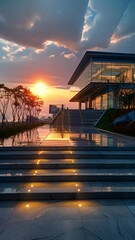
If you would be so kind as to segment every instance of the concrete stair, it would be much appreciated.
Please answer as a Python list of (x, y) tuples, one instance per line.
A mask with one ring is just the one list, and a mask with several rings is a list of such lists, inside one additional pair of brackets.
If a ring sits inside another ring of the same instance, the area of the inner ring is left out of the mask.
[(56, 128), (62, 130), (69, 130), (69, 126), (71, 128), (75, 126), (94, 126), (103, 114), (104, 112), (104, 110), (96, 110), (88, 109), (84, 110), (70, 109), (63, 109), (58, 115), (57, 117), (51, 126), (54, 128)]
[(120, 148), (114, 147), (29, 147), (17, 147), (11, 148), (6, 147), (0, 149), (0, 200), (38, 200), (42, 199), (47, 200), (53, 200), (86, 199), (91, 199), (96, 198), (100, 199), (107, 198), (120, 198), (124, 199), (131, 198), (135, 198), (135, 149), (131, 147)]
[(94, 126), (96, 123), (98, 121), (105, 111), (103, 110), (93, 110), (87, 109), (89, 110), (80, 110), (82, 121), (82, 125), (87, 126)]

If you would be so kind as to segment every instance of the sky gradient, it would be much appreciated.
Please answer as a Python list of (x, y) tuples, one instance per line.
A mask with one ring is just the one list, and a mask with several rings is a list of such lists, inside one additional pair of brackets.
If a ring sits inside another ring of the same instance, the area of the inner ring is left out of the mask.
[(69, 106), (68, 101), (71, 95), (68, 89), (67, 83), (86, 50), (93, 50), (130, 53), (135, 53), (135, 23), (134, 19), (135, 13), (135, 0), (50, 0), (0, 0), (0, 82), (6, 85), (15, 86), (21, 84), (30, 87), (38, 81), (42, 81), (48, 85), (48, 91), (45, 95), (45, 103), (46, 107), (45, 112), (48, 112), (48, 103), (63, 103)]

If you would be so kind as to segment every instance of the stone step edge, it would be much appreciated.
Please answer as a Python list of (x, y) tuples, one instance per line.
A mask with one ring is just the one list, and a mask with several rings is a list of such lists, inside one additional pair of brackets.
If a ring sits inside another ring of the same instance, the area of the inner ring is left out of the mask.
[[(10, 200), (17, 201), (21, 201), (40, 200), (78, 200), (97, 199), (135, 199), (135, 192), (125, 191), (118, 192), (114, 191), (108, 192), (110, 191), (89, 192), (91, 191), (87, 192), (83, 191), (85, 192), (53, 192), (27, 193), (0, 193), (0, 201), (6, 201), (4, 200), (12, 201)], [(28, 204), (25, 206), (28, 207)]]
[(123, 181), (123, 183), (126, 182), (131, 181), (135, 181), (135, 175), (82, 175), (79, 174), (75, 175), (37, 175), (33, 175), (15, 176), (0, 176), (0, 183), (19, 182), (75, 182), (90, 182), (88, 181), (96, 182), (100, 181), (111, 182), (115, 181), (118, 182)]
[(11, 146), (5, 146), (0, 148), (0, 152), (7, 151), (11, 151), (9, 152), (16, 151), (51, 151), (60, 151), (64, 150), (71, 151), (78, 151), (76, 150), (85, 151), (107, 151), (105, 150), (110, 151), (135, 151), (135, 148), (132, 146), (127, 147), (105, 146), (77, 146), (79, 147), (73, 146), (30, 146), (15, 146), (17, 147)]
[(129, 165), (133, 170), (135, 167), (135, 163), (76, 163), (72, 164), (68, 163), (50, 163), (52, 164), (47, 163), (43, 164), (39, 163), (40, 164), (34, 163), (17, 163), (9, 164), (3, 163), (1, 164), (0, 165), (0, 169), (2, 170), (6, 170), (12, 169), (10, 170), (17, 169), (71, 169), (75, 168), (77, 169), (94, 168), (115, 169), (124, 169), (129, 168)]
[(134, 154), (128, 153), (130, 154), (115, 154), (111, 155), (98, 153), (96, 154), (64, 154), (50, 154), (38, 155), (34, 154), (24, 155), (0, 155), (1, 160), (10, 159), (8, 158), (16, 160), (20, 159), (28, 159), (26, 160), (32, 159), (30, 160), (35, 159), (35, 160), (38, 159), (68, 159), (72, 158), (73, 159), (80, 159), (84, 158), (87, 159), (91, 158), (102, 159), (135, 159), (135, 151)]

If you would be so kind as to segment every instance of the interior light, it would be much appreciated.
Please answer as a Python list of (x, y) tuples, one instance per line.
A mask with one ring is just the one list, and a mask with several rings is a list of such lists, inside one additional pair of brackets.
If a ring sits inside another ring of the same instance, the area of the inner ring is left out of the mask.
[(79, 207), (82, 207), (82, 204), (78, 204)]

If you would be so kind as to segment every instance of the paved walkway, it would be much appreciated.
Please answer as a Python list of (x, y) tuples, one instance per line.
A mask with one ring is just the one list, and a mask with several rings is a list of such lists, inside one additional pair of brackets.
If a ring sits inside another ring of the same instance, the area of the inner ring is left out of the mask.
[(63, 201), (65, 202), (54, 201), (46, 202), (48, 201), (32, 202), (0, 202), (0, 240), (43, 240), (47, 239), (51, 240), (55, 239), (62, 240), (128, 240), (126, 239), (134, 240), (135, 232), (135, 200), (99, 200), (95, 201)]

